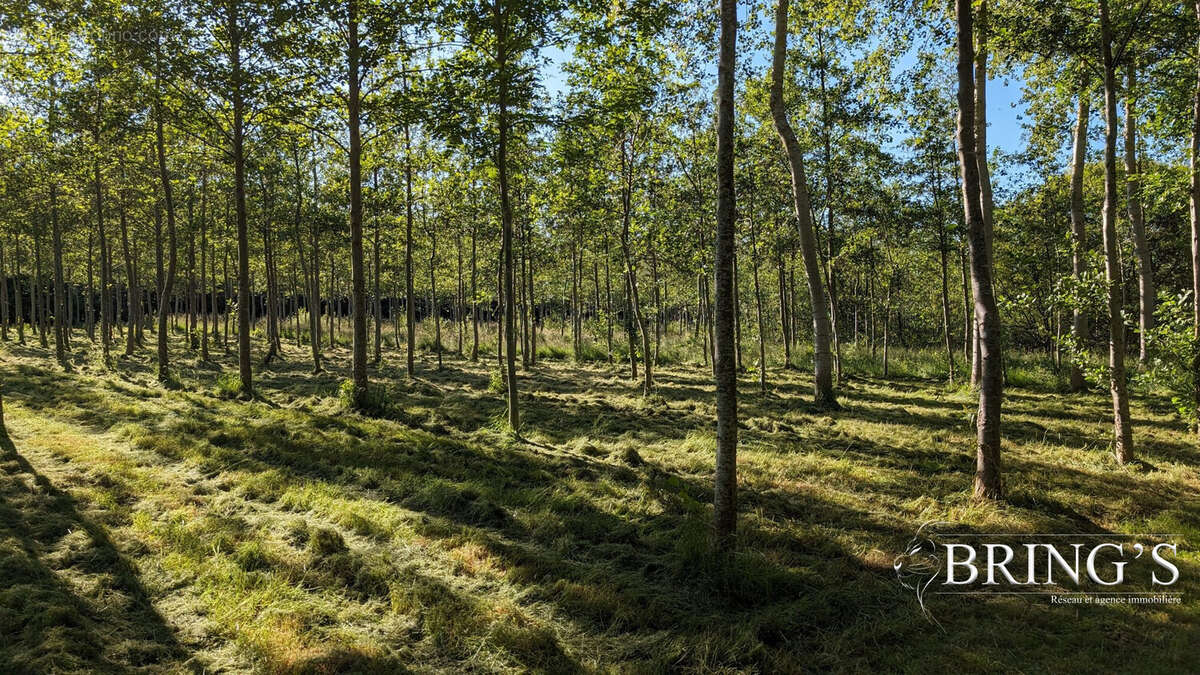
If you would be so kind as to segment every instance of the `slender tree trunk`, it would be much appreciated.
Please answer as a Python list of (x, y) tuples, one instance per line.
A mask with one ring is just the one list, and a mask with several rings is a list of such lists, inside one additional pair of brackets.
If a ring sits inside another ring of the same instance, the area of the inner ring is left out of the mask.
[(892, 323), (893, 292), (896, 285), (897, 273), (889, 261), (888, 268), (888, 279), (885, 297), (885, 302), (883, 314), (883, 332), (882, 336), (883, 346), (883, 369), (882, 374), (885, 379), (889, 378), (890, 358), (890, 327)]
[(44, 227), (35, 227), (34, 239), (35, 247), (35, 266), (36, 280), (32, 300), (39, 337), (40, 346), (45, 350), (50, 346), (47, 336), (48, 310), (48, 304), (42, 271), (41, 258), (41, 238)]
[(190, 350), (198, 350), (199, 342), (196, 328), (198, 321), (198, 313), (195, 278), (195, 222), (193, 210), (193, 197), (189, 195), (188, 208), (188, 251), (187, 280), (185, 289), (186, 297), (186, 340)]
[(745, 371), (742, 355), (742, 315), (740, 303), (740, 286), (738, 258), (735, 251), (733, 267), (734, 308), (735, 324), (735, 343), (736, 369), (740, 373)]
[(477, 256), (477, 224), (473, 220), (471, 231), (471, 242), (470, 281), (471, 285), (473, 338), (470, 357), (472, 362), (478, 362), (479, 344), (479, 311), (480, 313), (477, 279), (478, 275)]
[(508, 45), (507, 22), (503, 3), (495, 2), (493, 6), (494, 31), (497, 45), (496, 64), (498, 75), (498, 90), (497, 123), (498, 128), (497, 165), (501, 206), (501, 227), (503, 258), (504, 328), (506, 356), (506, 377), (509, 426), (514, 434), (520, 434), (520, 419), (515, 356), (516, 345), (514, 272), (512, 239), (513, 217), (510, 200), (507, 159), (510, 124), (508, 110), (510, 77), (507, 49)]
[[(737, 387), (734, 338), (733, 295), (733, 260), (735, 251), (734, 104), (735, 53), (737, 20), (735, 0), (720, 0), (720, 41), (718, 71), (717, 226), (715, 268), (716, 298), (716, 330), (717, 448), (714, 497), (714, 544), (717, 551), (729, 551), (735, 546), (737, 503), (736, 494), (737, 410)], [(780, 0), (782, 15), (786, 17), (787, 0)], [(777, 28), (786, 19), (778, 19)]]
[(945, 344), (948, 361), (948, 376), (949, 384), (953, 387), (955, 374), (954, 353), (952, 344), (948, 282), (948, 240), (945, 214), (940, 197), (941, 185), (940, 174), (935, 160), (933, 167), (933, 192), (935, 208), (939, 223), (939, 242), (941, 285), (941, 296)]
[(436, 282), (437, 254), (437, 238), (435, 226), (428, 228), (430, 239), (429, 276), (432, 302), (430, 310), (434, 323), (435, 334), (434, 339), (434, 346), (437, 357), (437, 370), (443, 370), (443, 364), (440, 313), (439, 309)]
[(784, 368), (789, 370), (792, 366), (792, 340), (789, 298), (786, 264), (781, 247), (776, 247), (776, 259), (779, 299), (779, 316), (784, 349)]
[[(16, 326), (18, 337), (18, 344), (25, 345), (25, 315), (23, 309), (23, 304), (25, 289), (21, 281), (21, 257), (20, 234), (14, 234), (14, 298)], [(1200, 115), (1196, 118), (1200, 121)]]
[[(1193, 358), (1192, 365), (1194, 409), (1197, 417), (1195, 430), (1200, 434), (1200, 70), (1198, 70), (1196, 87), (1193, 99), (1193, 114), (1190, 150), (1190, 205), (1193, 319)], [(1195, 2), (1195, 16), (1200, 24), (1200, 0)], [(1196, 52), (1200, 57), (1200, 45)], [(18, 305), (18, 316), (21, 311)]]
[(609, 247), (607, 228), (604, 233), (605, 271), (605, 276), (607, 327), (607, 347), (608, 359), (610, 366), (613, 362), (613, 306), (611, 285), (610, 266), (611, 255)]
[[(632, 248), (630, 242), (630, 231), (632, 211), (633, 174), (634, 170), (633, 151), (629, 146), (629, 139), (623, 139), (621, 148), (622, 168), (624, 187), (622, 195), (622, 228), (621, 243), (624, 260), (630, 309), (637, 328), (641, 335), (643, 364), (644, 368), (643, 396), (648, 396), (652, 393), (654, 386), (649, 335), (644, 314), (641, 309), (637, 284), (637, 271), (632, 255)], [(633, 353), (632, 334), (631, 332), (631, 361), (636, 379), (636, 358)]]
[(463, 271), (462, 235), (460, 223), (455, 229), (456, 279), (455, 301), (456, 353), (460, 359), (464, 352), (465, 310), (465, 301), (464, 297), (465, 291)]
[(1111, 44), (1112, 40), (1107, 0), (1099, 0), (1101, 39), (1101, 55), (1104, 68), (1105, 116), (1105, 195), (1102, 217), (1110, 340), (1109, 349), (1109, 370), (1114, 419), (1114, 452), (1118, 462), (1123, 464), (1133, 460), (1134, 453), (1126, 377), (1125, 355), (1125, 330), (1122, 313), (1124, 293), (1116, 229), (1118, 194), (1116, 167), (1116, 146), (1118, 137), (1116, 67)]
[[(382, 312), (380, 282), (381, 267), (380, 258), (380, 225), (378, 212), (380, 205), (376, 203), (373, 209), (373, 286), (374, 331), (374, 362), (377, 366), (381, 363), (382, 355)], [(374, 188), (378, 193), (378, 166), (374, 171)]]
[(201, 322), (201, 359), (206, 362), (209, 360), (209, 345), (208, 322), (210, 306), (207, 301), (208, 281), (208, 270), (207, 203), (207, 174), (203, 174), (201, 188), (202, 192), (201, 225), (201, 254), (199, 299)]
[(818, 29), (817, 36), (820, 52), (819, 82), (821, 93), (822, 135), (824, 155), (827, 228), (827, 255), (826, 272), (829, 294), (831, 335), (833, 344), (836, 383), (840, 386), (843, 380), (841, 346), (838, 325), (839, 309), (837, 291), (837, 273), (834, 258), (836, 252), (835, 221), (832, 155), (831, 147), (832, 125), (829, 117), (826, 75), (826, 65), (823, 32)]
[[(986, 251), (990, 266), (994, 264), (992, 248), (994, 201), (987, 156), (987, 116), (986, 93), (988, 74), (988, 36), (989, 32), (988, 15), (988, 0), (980, 0), (978, 21), (976, 25), (978, 32), (978, 48), (974, 56), (975, 115), (974, 122), (976, 158), (979, 172), (979, 187), (982, 213), (985, 225)], [(976, 384), (982, 376), (982, 352), (976, 344), (972, 385)], [(981, 322), (977, 321), (975, 339), (977, 343), (982, 339), (978, 329)]]
[(56, 358), (61, 366), (66, 370), (69, 366), (66, 352), (68, 336), (67, 334), (69, 321), (64, 280), (62, 227), (58, 217), (57, 200), (57, 182), (52, 182), (50, 188), (50, 204), (52, 231), (53, 276), (54, 288), (54, 334)]
[[(155, 121), (157, 161), (167, 222), (167, 267), (165, 277), (159, 290), (158, 325), (158, 379), (164, 383), (170, 381), (167, 319), (173, 290), (176, 271), (176, 224), (175, 207), (172, 186), (166, 163), (164, 131), (163, 94), (161, 79), (161, 64), (156, 64), (156, 80)], [(161, 47), (156, 47), (157, 57), (161, 59)]]
[(328, 321), (329, 345), (331, 350), (336, 348), (335, 316), (340, 312), (340, 304), (336, 296), (337, 288), (335, 275), (334, 258), (333, 253), (329, 252), (329, 267), (328, 288), (329, 292), (328, 303), (328, 312), (327, 317)]
[[(95, 241), (96, 237), (89, 228), (88, 237), (87, 264), (87, 295), (85, 303), (85, 327), (90, 341), (95, 343), (95, 333), (93, 303), (95, 295), (94, 261)], [(7, 336), (6, 325), (5, 327), (5, 340)], [(0, 261), (0, 268), (4, 267)]]
[[(1081, 81), (1077, 105), (1077, 117), (1074, 134), (1070, 191), (1072, 270), (1076, 283), (1082, 282), (1085, 271), (1086, 228), (1083, 187), (1087, 147), (1087, 131), (1090, 114), (1090, 99), (1087, 89), (1087, 80), (1085, 76)], [(1084, 350), (1088, 334), (1087, 317), (1082, 308), (1077, 306), (1073, 308), (1072, 323), (1073, 342), (1078, 350)], [(1069, 378), (1071, 392), (1081, 392), (1086, 385), (1082, 369), (1076, 359), (1072, 357)]]
[(1001, 499), (1004, 493), (1000, 461), (1000, 423), (1002, 388), (999, 336), (999, 322), (993, 290), (992, 269), (989, 247), (988, 225), (984, 213), (984, 196), (979, 169), (981, 159), (976, 154), (975, 121), (979, 118), (975, 109), (975, 84), (972, 71), (973, 51), (972, 0), (956, 0), (958, 105), (957, 133), (965, 219), (970, 250), (972, 286), (981, 359), (980, 397), (977, 418), (977, 465), (973, 491), (975, 499)]
[(232, 78), (232, 111), (233, 115), (232, 150), (234, 165), (235, 213), (237, 235), (238, 337), (239, 371), (241, 386), (240, 396), (248, 399), (254, 397), (250, 335), (252, 306), (251, 302), (249, 260), (249, 243), (247, 217), (244, 135), (244, 99), (241, 45), (243, 27), (240, 20), (240, 0), (231, 0), (229, 14), (229, 48)]
[(763, 300), (760, 286), (758, 236), (754, 218), (753, 206), (751, 202), (747, 215), (749, 220), (752, 247), (751, 254), (753, 283), (754, 287), (757, 330), (758, 352), (758, 368), (760, 392), (766, 394), (766, 372), (767, 368), (765, 352), (765, 339), (763, 315)]
[(831, 327), (829, 312), (821, 279), (820, 264), (813, 227), (810, 204), (801, 148), (787, 117), (783, 96), (783, 87), (786, 52), (788, 0), (779, 0), (777, 7), (770, 95), (770, 106), (775, 126), (787, 155), (792, 177), (792, 187), (801, 245), (812, 305), (814, 341), (814, 376), (815, 404), (819, 407), (836, 408), (837, 404), (833, 386), (832, 357), (830, 349)]
[(367, 378), (367, 350), (365, 273), (363, 260), (362, 223), (363, 214), (360, 119), (360, 107), (362, 100), (360, 89), (360, 53), (358, 17), (358, 0), (348, 0), (348, 86), (349, 90), (348, 107), (351, 254), (353, 350), (352, 361), (353, 403), (355, 407), (362, 407), (366, 401), (368, 383)]
[(1137, 266), (1139, 297), (1139, 361), (1145, 363), (1147, 359), (1147, 336), (1154, 327), (1155, 291), (1151, 255), (1146, 238), (1144, 223), (1144, 215), (1140, 197), (1141, 189), (1140, 167), (1137, 156), (1137, 119), (1135, 95), (1136, 81), (1136, 67), (1130, 56), (1126, 66), (1124, 158), (1126, 174), (1126, 200)]
[[(0, 332), (0, 336), (6, 342), (10, 339), (9, 332), (11, 317), (9, 309), (9, 298), (10, 286), (4, 252), (4, 239), (2, 234), (0, 234)], [(89, 288), (89, 307), (91, 297)]]
[(409, 126), (406, 122), (404, 129), (405, 145), (406, 234), (405, 245), (405, 285), (406, 299), (405, 303), (406, 319), (406, 373), (409, 378), (415, 377), (414, 351), (415, 345), (415, 298), (413, 282), (413, 236), (412, 232), (413, 216), (411, 139)]

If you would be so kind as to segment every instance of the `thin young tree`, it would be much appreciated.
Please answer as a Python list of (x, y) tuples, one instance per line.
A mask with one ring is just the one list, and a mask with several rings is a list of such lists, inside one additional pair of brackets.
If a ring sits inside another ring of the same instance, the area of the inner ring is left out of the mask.
[(1118, 132), (1117, 107), (1116, 60), (1112, 48), (1113, 40), (1108, 0), (1099, 0), (1100, 47), (1103, 72), (1105, 135), (1104, 162), (1104, 201), (1102, 211), (1102, 234), (1105, 257), (1105, 269), (1109, 333), (1109, 379), (1114, 421), (1114, 453), (1118, 462), (1124, 464), (1132, 460), (1134, 451), (1125, 360), (1125, 329), (1123, 317), (1124, 292), (1116, 229), (1116, 222), (1119, 196), (1116, 169), (1116, 148)]
[(783, 87), (788, 35), (788, 0), (779, 0), (775, 14), (775, 30), (770, 91), (770, 107), (773, 121), (787, 157), (792, 179), (792, 190), (801, 248), (811, 300), (813, 320), (815, 404), (819, 407), (836, 408), (838, 404), (834, 390), (831, 344), (831, 321), (821, 276), (821, 266), (814, 230), (812, 211), (804, 168), (802, 150), (788, 119), (783, 94)]
[(1001, 499), (1005, 493), (1001, 473), (1000, 423), (1002, 391), (1002, 371), (999, 335), (999, 318), (994, 294), (989, 239), (984, 213), (975, 135), (975, 94), (972, 0), (956, 0), (958, 111), (957, 133), (964, 211), (970, 255), (971, 279), (980, 365), (979, 400), (977, 419), (977, 457), (973, 493), (975, 499)]

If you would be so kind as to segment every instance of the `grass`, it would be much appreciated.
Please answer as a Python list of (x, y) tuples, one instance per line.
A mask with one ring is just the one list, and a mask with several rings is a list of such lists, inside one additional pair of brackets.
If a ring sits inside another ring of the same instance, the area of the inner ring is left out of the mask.
[[(863, 351), (847, 352), (841, 412), (811, 411), (811, 380), (803, 370), (769, 370), (769, 393), (760, 395), (752, 373), (742, 380), (739, 552), (724, 560), (707, 554), (715, 415), (710, 374), (690, 356), (657, 370), (658, 393), (645, 400), (621, 364), (571, 363), (569, 347), (548, 338), (544, 362), (521, 374), (524, 443), (503, 431), (504, 395), (490, 387), (495, 359), (471, 363), (447, 352), (440, 372), (433, 354), (420, 354), (417, 380), (406, 379), (402, 355), (389, 351), (372, 371), (373, 416), (348, 411), (341, 395), (350, 353), (327, 349), (326, 373), (311, 376), (307, 351), (285, 343), (284, 358), (256, 371), (256, 400), (234, 401), (236, 360), (213, 347), (213, 363), (200, 363), (181, 338), (172, 344), (179, 389), (162, 389), (148, 349), (104, 371), (91, 345), (76, 337), (73, 372), (62, 374), (45, 349), (6, 345), (2, 364), (8, 432), (0, 446), (0, 671), (222, 670), (272, 672), (511, 671), (758, 672), (901, 670), (1056, 671), (1077, 663), (1121, 663), (1135, 670), (1188, 671), (1199, 639), (1200, 448), (1178, 420), (1154, 399), (1133, 402), (1141, 464), (1118, 467), (1109, 454), (1110, 416), (1104, 394), (1060, 395), (1041, 358), (1013, 358), (1005, 407), (1005, 474), (1010, 496), (1004, 505), (971, 504), (973, 394), (943, 385), (937, 353), (892, 352), (892, 380), (880, 379)], [(1064, 608), (1012, 596), (972, 597), (937, 603), (941, 631), (922, 617), (913, 594), (896, 583), (891, 562), (921, 523), (937, 518), (981, 532), (1177, 532), (1183, 535), (1181, 606)]]

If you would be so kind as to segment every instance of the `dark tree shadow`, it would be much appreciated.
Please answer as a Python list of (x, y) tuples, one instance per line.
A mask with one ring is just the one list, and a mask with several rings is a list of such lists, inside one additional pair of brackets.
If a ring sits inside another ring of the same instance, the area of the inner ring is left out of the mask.
[[(0, 429), (0, 584), (0, 668), (6, 672), (122, 672), (138, 669), (200, 672), (165, 621), (152, 604), (132, 565), (123, 557), (104, 528), (82, 514), (73, 497), (53, 485), (20, 454), (6, 430)], [(70, 579), (85, 579), (80, 588), (72, 586)], [(90, 585), (89, 598), (80, 594)]]

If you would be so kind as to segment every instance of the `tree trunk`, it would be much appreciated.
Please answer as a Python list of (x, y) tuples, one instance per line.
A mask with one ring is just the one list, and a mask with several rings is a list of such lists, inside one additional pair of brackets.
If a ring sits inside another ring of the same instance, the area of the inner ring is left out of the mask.
[(1132, 461), (1134, 454), (1125, 367), (1125, 330), (1122, 314), (1124, 295), (1116, 228), (1118, 193), (1116, 169), (1116, 145), (1118, 137), (1116, 67), (1111, 44), (1112, 40), (1107, 0), (1100, 0), (1101, 56), (1104, 69), (1105, 116), (1105, 153), (1104, 157), (1105, 193), (1102, 219), (1108, 306), (1109, 334), (1109, 370), (1114, 419), (1114, 451), (1117, 461), (1122, 464)]
[(753, 204), (751, 203), (747, 213), (750, 230), (752, 248), (751, 253), (753, 282), (754, 286), (758, 349), (758, 368), (760, 392), (766, 394), (766, 372), (767, 368), (765, 352), (765, 340), (763, 314), (763, 299), (760, 285), (758, 235), (754, 217)]
[[(377, 367), (381, 363), (382, 355), (382, 310), (380, 290), (381, 285), (380, 274), (381, 265), (380, 260), (380, 233), (381, 229), (378, 212), (381, 204), (375, 203), (373, 207), (373, 285), (374, 339), (374, 362)], [(376, 192), (378, 192), (378, 166), (374, 171), (373, 183)]]
[[(641, 335), (642, 357), (644, 369), (643, 396), (648, 396), (652, 393), (654, 386), (649, 334), (644, 314), (641, 309), (637, 281), (637, 271), (632, 255), (632, 248), (630, 242), (630, 230), (632, 214), (633, 175), (634, 171), (633, 150), (628, 139), (623, 139), (621, 149), (623, 182), (622, 201), (622, 228), (621, 243), (624, 260), (630, 311), (637, 328)], [(636, 359), (634, 353), (631, 334), (630, 357), (636, 379)]]
[(479, 344), (479, 301), (477, 281), (478, 272), (477, 261), (477, 224), (473, 219), (471, 231), (471, 248), (470, 275), (472, 306), (471, 312), (472, 316), (473, 338), (470, 357), (471, 362), (478, 362)]
[(975, 499), (1001, 499), (1004, 494), (1000, 461), (1000, 423), (1002, 384), (999, 337), (999, 322), (993, 290), (992, 267), (989, 246), (988, 224), (984, 214), (984, 195), (979, 169), (981, 161), (976, 152), (975, 121), (979, 119), (976, 112), (973, 73), (973, 37), (971, 0), (956, 0), (958, 107), (957, 131), (964, 211), (970, 251), (972, 288), (975, 301), (975, 310), (981, 366), (979, 407), (977, 417), (977, 465), (973, 491)]
[(198, 300), (200, 306), (201, 328), (201, 360), (207, 362), (209, 358), (208, 312), (210, 307), (207, 302), (208, 280), (208, 264), (209, 258), (208, 253), (207, 220), (207, 174), (203, 174), (201, 188), (202, 192), (201, 225), (201, 254), (200, 277), (200, 288)]
[(941, 286), (941, 298), (943, 318), (944, 340), (948, 361), (948, 383), (953, 386), (955, 373), (954, 352), (952, 344), (948, 282), (948, 240), (945, 213), (940, 199), (941, 185), (941, 174), (938, 170), (936, 158), (932, 167), (934, 175), (933, 182), (934, 211), (939, 221), (939, 243)]
[[(976, 25), (978, 29), (978, 47), (974, 59), (974, 106), (975, 114), (974, 123), (976, 160), (978, 165), (980, 198), (986, 238), (986, 252), (990, 267), (993, 263), (992, 243), (994, 216), (994, 201), (987, 156), (987, 120), (986, 89), (988, 74), (988, 0), (980, 0), (979, 19)], [(978, 346), (981, 337), (979, 333), (979, 323), (977, 320), (975, 336), (976, 343), (972, 385), (976, 384), (982, 376), (982, 353)]]
[(1136, 68), (1131, 55), (1126, 70), (1124, 158), (1125, 162), (1127, 207), (1137, 265), (1139, 300), (1139, 360), (1144, 364), (1147, 359), (1147, 335), (1154, 328), (1155, 290), (1151, 257), (1145, 233), (1143, 208), (1140, 200), (1141, 184), (1140, 168), (1137, 156), (1137, 120), (1135, 94), (1136, 80)]
[(13, 277), (14, 287), (14, 302), (16, 327), (18, 336), (18, 344), (25, 345), (25, 317), (23, 309), (23, 301), (25, 290), (20, 280), (21, 262), (20, 234), (14, 234), (14, 273)]
[(240, 396), (247, 399), (254, 397), (252, 373), (250, 332), (252, 311), (250, 287), (248, 227), (247, 222), (245, 156), (244, 141), (244, 86), (241, 62), (241, 46), (242, 28), (239, 16), (240, 5), (238, 0), (233, 0), (230, 4), (228, 33), (231, 37), (229, 45), (232, 77), (232, 103), (233, 121), (232, 138), (234, 169), (236, 227), (237, 232), (238, 336), (239, 371), (241, 386)]
[[(1085, 257), (1086, 239), (1083, 186), (1086, 163), (1087, 133), (1090, 110), (1086, 76), (1081, 82), (1077, 106), (1077, 119), (1075, 124), (1070, 189), (1071, 242), (1072, 254), (1072, 271), (1076, 282), (1081, 282), (1086, 269)], [(1076, 349), (1083, 352), (1087, 338), (1087, 317), (1082, 308), (1074, 306), (1072, 320), (1072, 335)], [(1076, 359), (1072, 358), (1070, 373), (1070, 391), (1081, 392), (1086, 386), (1083, 372)]]
[[(167, 220), (167, 263), (166, 272), (159, 290), (157, 350), (158, 364), (158, 379), (163, 383), (170, 382), (168, 340), (168, 312), (173, 291), (176, 269), (176, 225), (175, 208), (171, 180), (166, 166), (164, 133), (163, 94), (161, 79), (161, 64), (156, 64), (156, 84), (155, 117), (156, 145), (158, 168)], [(161, 46), (156, 46), (157, 59), (161, 61)]]
[[(414, 355), (415, 341), (415, 300), (413, 280), (413, 238), (412, 234), (413, 216), (411, 141), (409, 125), (406, 123), (404, 128), (405, 146), (406, 222), (405, 257), (405, 288), (406, 298), (405, 302), (406, 320), (406, 373), (409, 378), (415, 377)], [(407, 84), (405, 79), (405, 89)]]
[[(716, 296), (716, 363), (717, 443), (714, 500), (714, 547), (722, 552), (731, 550), (735, 545), (737, 504), (736, 493), (737, 409), (737, 387), (734, 338), (733, 295), (733, 260), (735, 248), (734, 111), (734, 94), (736, 30), (736, 0), (720, 0), (720, 43), (718, 68), (717, 123), (717, 169), (718, 179), (715, 272)], [(786, 17), (787, 0), (780, 0), (781, 14)], [(785, 19), (777, 19), (777, 28), (784, 24)], [(781, 37), (777, 35), (777, 54)]]
[(507, 161), (509, 128), (508, 99), (511, 74), (509, 70), (507, 47), (508, 47), (507, 22), (502, 3), (496, 1), (493, 5), (494, 30), (497, 44), (496, 63), (498, 79), (497, 123), (498, 127), (497, 166), (501, 207), (501, 232), (503, 255), (504, 329), (506, 356), (506, 383), (508, 410), (508, 422), (513, 434), (520, 434), (520, 419), (515, 358), (516, 345), (514, 272), (512, 239), (513, 217), (510, 199)]
[(57, 183), (52, 181), (50, 189), (50, 204), (52, 231), (53, 276), (54, 290), (54, 334), (56, 358), (61, 366), (65, 369), (69, 368), (66, 351), (68, 338), (67, 333), (69, 321), (64, 280), (62, 227), (58, 217), (57, 200)]
[(40, 346), (46, 350), (49, 346), (47, 335), (47, 317), (48, 309), (41, 262), (41, 238), (44, 229), (44, 225), (40, 227), (35, 226), (34, 238), (35, 248), (35, 271), (36, 277), (34, 289), (31, 301), (34, 312), (35, 321), (38, 330)]
[(365, 274), (363, 256), (362, 220), (363, 216), (360, 119), (360, 107), (362, 100), (360, 89), (360, 53), (358, 17), (358, 0), (348, 0), (348, 105), (350, 221), (352, 292), (352, 323), (353, 337), (352, 374), (353, 392), (351, 397), (355, 408), (366, 404), (367, 388), (367, 350)]
[(610, 366), (613, 362), (613, 308), (611, 284), (610, 265), (611, 255), (609, 247), (609, 241), (607, 227), (604, 233), (605, 272), (606, 309), (607, 319), (607, 347), (608, 359)]
[(792, 367), (791, 357), (792, 337), (790, 329), (790, 313), (788, 300), (787, 277), (786, 268), (781, 247), (776, 248), (776, 258), (779, 292), (779, 314), (784, 350), (784, 368), (788, 369)]
[(833, 387), (832, 358), (830, 349), (831, 327), (829, 312), (821, 279), (820, 265), (812, 221), (810, 204), (801, 148), (787, 118), (783, 95), (783, 86), (786, 52), (788, 0), (780, 0), (777, 8), (770, 95), (770, 107), (775, 126), (788, 158), (792, 179), (792, 187), (801, 245), (812, 305), (814, 341), (814, 377), (815, 403), (818, 407), (837, 408), (837, 403)]
[[(1190, 150), (1190, 202), (1193, 316), (1193, 360), (1192, 365), (1194, 410), (1197, 416), (1196, 432), (1200, 432), (1200, 71), (1198, 71), (1196, 87), (1194, 94), (1192, 132)], [(1195, 14), (1200, 24), (1200, 0), (1195, 2)], [(1197, 54), (1200, 56), (1200, 46)]]

